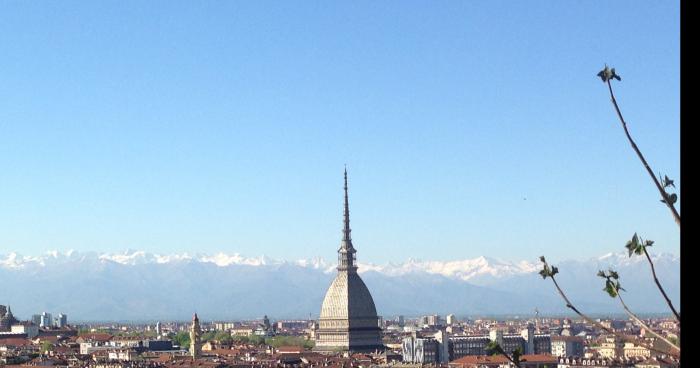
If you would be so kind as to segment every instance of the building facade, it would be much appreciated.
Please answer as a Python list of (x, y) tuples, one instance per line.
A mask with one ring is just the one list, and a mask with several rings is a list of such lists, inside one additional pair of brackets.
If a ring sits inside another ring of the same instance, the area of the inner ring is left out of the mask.
[(568, 357), (572, 356), (577, 357), (583, 357), (584, 353), (584, 339), (580, 337), (572, 336), (552, 336), (551, 341), (551, 349), (552, 355), (560, 357)]
[(57, 317), (55, 319), (55, 324), (54, 322), (55, 327), (59, 328), (63, 328), (67, 326), (67, 315), (63, 314), (64, 313), (59, 313)]
[(11, 326), (11, 333), (26, 334), (28, 338), (32, 339), (39, 335), (39, 327), (31, 322), (24, 322), (16, 324)]
[(449, 360), (449, 356), (446, 357), (441, 355), (440, 343), (434, 338), (428, 337), (420, 338), (415, 335), (402, 339), (402, 355), (403, 363), (426, 364), (432, 364), (439, 363), (443, 360)]
[[(518, 335), (504, 335), (502, 331), (497, 329), (492, 329), (488, 335), (459, 336), (455, 335), (451, 336), (441, 330), (433, 336), (419, 338), (414, 335), (402, 340), (402, 354), (413, 363), (431, 363), (433, 355), (438, 359), (433, 362), (441, 362), (440, 357), (445, 357), (449, 362), (465, 356), (482, 356), (489, 355), (493, 352), (487, 350), (487, 345), (492, 341), (496, 341), (508, 353), (520, 348), (524, 354), (539, 355), (552, 353), (551, 338), (549, 334), (536, 334), (533, 327), (529, 326)], [(420, 345), (415, 342), (422, 339)], [(441, 342), (445, 346), (440, 346)], [(435, 350), (435, 355), (431, 352)]]
[(40, 319), (40, 323), (39, 326), (43, 328), (49, 328), (53, 325), (53, 321), (51, 313), (46, 312), (42, 312)]

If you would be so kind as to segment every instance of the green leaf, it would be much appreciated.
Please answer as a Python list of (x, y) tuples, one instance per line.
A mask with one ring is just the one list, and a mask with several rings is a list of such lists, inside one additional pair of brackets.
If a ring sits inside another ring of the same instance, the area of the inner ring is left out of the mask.
[(632, 239), (626, 243), (625, 247), (627, 248), (629, 253), (629, 257), (631, 257), (633, 253), (635, 253), (639, 255), (643, 253), (641, 238), (635, 232)]
[(664, 175), (663, 184), (664, 188), (671, 186), (675, 188), (674, 181), (671, 179), (667, 177), (669, 176)]
[(604, 83), (608, 81), (609, 79), (610, 72), (607, 66), (607, 64), (602, 71), (601, 69), (601, 71), (596, 75), (601, 78)]
[(666, 199), (662, 199), (661, 202), (666, 203), (668, 203), (672, 205), (676, 203), (678, 198), (676, 194), (674, 193), (670, 194), (666, 193)]
[(620, 76), (616, 74), (615, 68), (612, 68), (610, 71), (610, 77), (619, 80), (617, 81), (621, 81), (621, 77)]
[(619, 292), (620, 290), (625, 291), (626, 291), (623, 287), (622, 289), (620, 282), (618, 281), (615, 286), (617, 291)]
[(670, 204), (672, 205), (676, 203), (677, 201), (677, 195), (674, 193), (672, 193), (669, 198)]
[(613, 281), (607, 280), (605, 286), (605, 287), (603, 290), (607, 292), (610, 296), (614, 298), (617, 297), (617, 291), (615, 287), (612, 282)]
[(600, 71), (596, 76), (600, 77), (603, 82), (607, 82), (612, 79), (617, 79), (615, 80), (621, 81), (621, 77), (616, 73), (615, 68), (609, 69), (607, 65), (605, 65), (604, 69)]

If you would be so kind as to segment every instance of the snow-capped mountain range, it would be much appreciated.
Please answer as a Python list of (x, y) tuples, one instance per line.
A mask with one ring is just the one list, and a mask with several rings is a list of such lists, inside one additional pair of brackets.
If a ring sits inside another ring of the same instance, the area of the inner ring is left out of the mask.
[[(17, 253), (0, 254), (0, 304), (10, 303), (19, 315), (24, 308), (27, 316), (44, 310), (68, 313), (80, 320), (103, 319), (150, 319), (185, 318), (194, 309), (215, 319), (254, 317), (264, 313), (282, 318), (317, 316), (324, 293), (335, 273), (335, 263), (320, 258), (286, 261), (264, 257), (247, 257), (240, 254), (159, 254), (129, 250), (120, 253), (66, 252), (53, 251), (39, 256), (24, 256)], [(451, 261), (427, 261), (410, 259), (405, 262), (380, 265), (359, 263), (359, 271), (373, 294), (379, 313), (387, 315), (440, 313), (473, 314), (529, 313), (536, 308), (544, 313), (560, 313), (566, 310), (549, 280), (542, 280), (538, 274), (540, 263), (528, 261), (513, 262), (484, 257)], [(595, 275), (598, 269), (614, 268), (620, 272), (622, 284), (628, 291), (627, 302), (642, 312), (665, 312), (665, 303), (650, 297), (657, 294), (646, 260), (642, 257), (630, 257), (625, 253), (611, 253), (594, 259), (560, 262), (560, 283), (571, 292), (571, 297), (592, 312), (603, 313), (619, 312), (618, 306), (601, 291), (603, 284)], [(657, 272), (672, 298), (679, 300), (680, 258), (669, 254), (654, 255)]]

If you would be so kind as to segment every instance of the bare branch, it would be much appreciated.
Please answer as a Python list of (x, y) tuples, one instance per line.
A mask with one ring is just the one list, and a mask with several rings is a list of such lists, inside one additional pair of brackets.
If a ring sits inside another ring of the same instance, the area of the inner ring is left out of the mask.
[(516, 358), (514, 353), (514, 358), (510, 358), (512, 357), (503, 350), (503, 348), (495, 341), (491, 341), (487, 347), (487, 350), (492, 350), (505, 357), (514, 365), (519, 368), (521, 368), (519, 356), (519, 354)]
[(671, 301), (667, 295), (665, 291), (661, 285), (658, 279), (655, 271), (655, 267), (648, 252), (645, 247), (643, 247), (644, 253), (651, 267), (652, 272), (654, 280), (658, 288), (661, 292), (667, 303), (669, 307), (672, 311), (679, 323), (681, 320), (680, 313), (675, 309)]
[(618, 291), (617, 297), (626, 312), (633, 320), (647, 331), (648, 331), (653, 335), (659, 339), (663, 341), (671, 347), (675, 349), (680, 353), (680, 348), (661, 335), (657, 333), (652, 329), (632, 312), (624, 302), (622, 298), (620, 293)]
[[(566, 303), (566, 306), (586, 321), (592, 324), (600, 329), (621, 339), (626, 342), (631, 342), (636, 343), (635, 339), (619, 332), (613, 330), (605, 326), (586, 315), (580, 311), (573, 305), (559, 285), (555, 277), (555, 272), (550, 271), (554, 269), (558, 271), (558, 270), (555, 266), (550, 267), (545, 260), (543, 255), (540, 259), (544, 265), (543, 270), (539, 273), (545, 278), (550, 277), (560, 295)], [(676, 352), (670, 352), (659, 350), (651, 346), (644, 346), (651, 351), (659, 353), (680, 356), (680, 349)], [(675, 346), (672, 343), (671, 346)]]
[(681, 226), (681, 221), (680, 216), (673, 203), (674, 202), (670, 195), (665, 190), (659, 182), (643, 155), (629, 133), (627, 126), (616, 100), (611, 85), (611, 78), (607, 78), (606, 82), (609, 88), (611, 99), (628, 140), (650, 176), (654, 182), (658, 190), (662, 197), (662, 202), (664, 202), (670, 210), (675, 220), (679, 227)]

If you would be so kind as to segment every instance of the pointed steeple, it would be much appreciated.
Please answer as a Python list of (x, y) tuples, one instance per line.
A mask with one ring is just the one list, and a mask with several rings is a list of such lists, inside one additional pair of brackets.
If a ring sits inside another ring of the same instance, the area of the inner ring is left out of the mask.
[(192, 324), (190, 328), (190, 354), (193, 359), (197, 359), (201, 354), (201, 339), (200, 341), (201, 334), (201, 330), (199, 320), (196, 311), (193, 316)]
[(351, 233), (350, 225), (349, 210), (348, 192), (347, 179), (347, 168), (345, 168), (344, 175), (344, 222), (343, 237), (341, 245), (347, 248), (352, 248)]
[(355, 255), (356, 251), (353, 246), (351, 236), (349, 212), (348, 187), (347, 182), (347, 168), (345, 168), (344, 173), (344, 218), (343, 237), (341, 241), (341, 245), (338, 251), (339, 260), (338, 267), (339, 272), (348, 270), (353, 272), (357, 270), (357, 266), (355, 264)]

